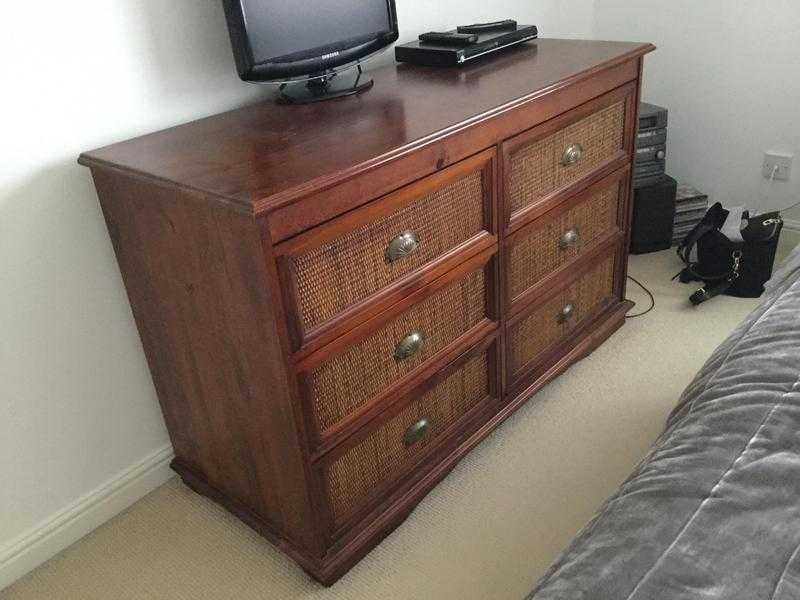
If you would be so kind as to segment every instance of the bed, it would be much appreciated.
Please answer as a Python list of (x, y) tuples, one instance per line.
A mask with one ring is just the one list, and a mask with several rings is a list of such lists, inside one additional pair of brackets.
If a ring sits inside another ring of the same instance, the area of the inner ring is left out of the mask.
[(665, 430), (633, 473), (553, 565), (527, 598), (538, 600), (656, 600), (660, 599), (793, 600), (800, 598), (800, 252), (798, 248), (769, 283), (764, 302), (717, 349), (684, 394), (668, 421)]

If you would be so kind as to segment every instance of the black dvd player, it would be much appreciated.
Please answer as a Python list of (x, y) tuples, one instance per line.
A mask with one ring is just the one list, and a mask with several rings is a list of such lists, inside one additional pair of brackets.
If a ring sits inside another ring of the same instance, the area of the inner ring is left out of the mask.
[(639, 121), (639, 131), (648, 131), (658, 129), (665, 129), (668, 124), (668, 112), (666, 108), (644, 102), (641, 102), (640, 106)]
[[(395, 56), (398, 61), (430, 66), (456, 66), (486, 55), (539, 37), (537, 26), (529, 25), (516, 25), (505, 27), (499, 27), (499, 23), (497, 27), (490, 27), (483, 32), (478, 24), (466, 27), (478, 37), (477, 41), (465, 45), (453, 43), (427, 42), (420, 40), (401, 45), (395, 46)], [(458, 34), (458, 30), (443, 33)], [(514, 23), (512, 21), (502, 23)]]

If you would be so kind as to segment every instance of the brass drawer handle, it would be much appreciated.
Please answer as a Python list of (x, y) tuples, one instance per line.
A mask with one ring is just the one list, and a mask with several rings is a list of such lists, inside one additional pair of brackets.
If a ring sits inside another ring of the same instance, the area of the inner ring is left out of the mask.
[(431, 429), (431, 421), (427, 418), (422, 418), (408, 428), (403, 438), (404, 444), (407, 448), (417, 443), (427, 436)]
[(570, 144), (565, 150), (562, 157), (562, 162), (561, 160), (563, 166), (568, 166), (576, 164), (582, 157), (584, 152), (584, 148), (579, 144)]
[(576, 308), (574, 304), (568, 302), (562, 309), (559, 314), (557, 318), (558, 323), (562, 324), (567, 322), (574, 318), (576, 313)]
[(391, 263), (403, 258), (415, 252), (420, 247), (420, 240), (417, 234), (413, 231), (408, 230), (403, 232), (391, 241), (388, 246), (385, 253), (387, 261)]
[(423, 333), (419, 331), (413, 331), (408, 334), (396, 345), (394, 355), (395, 359), (399, 361), (407, 359), (416, 354), (422, 347), (425, 338)]
[(577, 228), (571, 228), (563, 234), (559, 242), (559, 247), (561, 250), (565, 250), (575, 246), (580, 242), (580, 236), (579, 232)]

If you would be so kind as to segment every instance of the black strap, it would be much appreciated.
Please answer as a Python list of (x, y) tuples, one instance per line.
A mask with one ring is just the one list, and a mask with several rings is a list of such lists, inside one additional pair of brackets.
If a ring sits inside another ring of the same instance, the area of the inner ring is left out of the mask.
[(720, 203), (717, 202), (708, 209), (703, 217), (687, 235), (677, 249), (678, 255), (684, 263), (688, 266), (691, 262), (690, 258), (692, 250), (702, 236), (711, 231), (719, 228), (724, 220), (722, 213), (723, 209)]
[(705, 281), (717, 281), (726, 279), (732, 277), (736, 269), (732, 269), (722, 274), (710, 275), (701, 273), (696, 270), (698, 263), (691, 262), (691, 254), (694, 248), (702, 237), (712, 231), (718, 231), (726, 219), (729, 212), (722, 207), (720, 203), (715, 203), (707, 212), (703, 218), (689, 233), (677, 249), (677, 254), (686, 266), (684, 272), (689, 274), (694, 278)]
[(733, 275), (734, 271), (732, 269), (724, 273), (712, 275), (701, 273), (696, 268), (699, 263), (691, 262), (691, 253), (701, 237), (707, 233), (717, 229), (712, 226), (698, 227), (692, 233), (698, 234), (688, 239), (678, 247), (677, 253), (686, 266), (684, 270), (692, 276), (697, 279), (705, 281), (714, 281), (727, 279)]
[(678, 247), (677, 250), (678, 255), (687, 267), (691, 265), (691, 254), (694, 248), (698, 243), (699, 239), (709, 232), (718, 229), (715, 225), (707, 221), (701, 221), (690, 232)]
[(735, 278), (733, 274), (720, 282), (712, 286), (708, 285), (696, 291), (690, 298), (690, 302), (695, 306), (697, 306), (708, 300), (726, 292), (733, 285)]

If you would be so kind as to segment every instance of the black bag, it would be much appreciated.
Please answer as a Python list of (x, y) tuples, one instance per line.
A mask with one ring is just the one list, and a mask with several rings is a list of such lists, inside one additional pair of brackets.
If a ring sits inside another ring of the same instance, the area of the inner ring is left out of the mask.
[[(701, 281), (706, 285), (692, 296), (691, 301), (696, 305), (721, 293), (736, 297), (757, 298), (763, 294), (765, 284), (771, 277), (783, 221), (778, 212), (769, 212), (751, 218), (746, 210), (742, 216), (744, 226), (741, 230), (742, 242), (732, 241), (720, 231), (730, 213), (722, 207), (720, 203), (715, 203), (707, 212), (703, 219), (687, 236), (678, 249), (678, 255), (687, 266), (679, 275), (682, 282)], [(697, 245), (697, 261), (692, 262), (692, 251)]]

